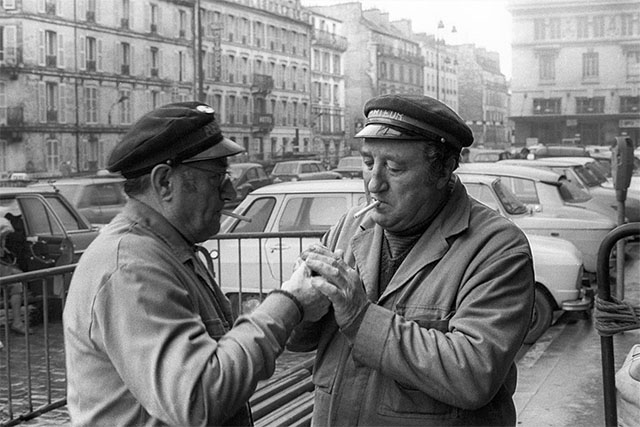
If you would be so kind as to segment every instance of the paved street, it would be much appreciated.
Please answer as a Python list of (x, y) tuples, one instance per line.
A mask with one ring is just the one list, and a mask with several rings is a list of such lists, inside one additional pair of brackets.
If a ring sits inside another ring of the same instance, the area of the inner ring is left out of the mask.
[[(515, 399), (519, 418), (518, 425), (535, 427), (556, 426), (604, 426), (604, 412), (600, 347), (600, 337), (594, 327), (591, 317), (575, 313), (561, 315), (550, 329), (533, 345), (523, 347), (518, 357), (519, 379)], [(51, 377), (47, 378), (47, 370), (43, 351), (44, 345), (43, 325), (38, 325), (30, 339), (30, 356), (35, 379), (31, 386), (35, 394), (33, 408), (47, 402), (46, 382), (50, 381), (53, 401), (64, 394), (64, 356), (62, 348), (62, 323), (52, 323), (49, 337)], [(625, 299), (634, 306), (640, 306), (640, 264), (636, 246), (633, 260), (626, 265)], [(614, 352), (617, 370), (633, 344), (640, 343), (640, 329), (614, 335)], [(24, 338), (11, 334), (12, 346), (11, 362), (12, 377), (24, 379), (26, 364)], [(45, 426), (69, 424), (69, 418), (65, 408), (60, 408), (23, 424)], [(7, 420), (5, 367), (6, 363), (6, 349), (0, 351), (0, 422)], [(286, 352), (278, 361), (277, 373), (312, 355), (308, 354), (299, 355)], [(12, 390), (14, 397), (25, 396), (28, 385), (25, 380), (14, 382)], [(27, 407), (27, 402), (21, 401), (21, 405), (13, 407), (14, 414), (23, 412)], [(0, 335), (4, 341), (4, 329), (0, 327)]]

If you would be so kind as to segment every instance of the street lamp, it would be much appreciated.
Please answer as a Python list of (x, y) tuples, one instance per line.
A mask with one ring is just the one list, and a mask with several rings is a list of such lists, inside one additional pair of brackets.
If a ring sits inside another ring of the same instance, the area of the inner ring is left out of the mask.
[[(440, 100), (440, 49), (439, 49), (441, 40), (444, 44), (444, 39), (439, 37), (440, 32), (446, 27), (441, 19), (438, 23), (436, 37), (435, 36), (436, 54), (436, 99)], [(457, 30), (455, 26), (452, 26), (451, 33), (457, 33)]]

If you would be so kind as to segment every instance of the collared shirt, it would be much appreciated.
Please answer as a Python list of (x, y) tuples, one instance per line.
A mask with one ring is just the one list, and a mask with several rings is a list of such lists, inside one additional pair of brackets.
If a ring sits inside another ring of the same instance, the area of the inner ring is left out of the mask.
[(299, 319), (298, 309), (287, 297), (271, 295), (249, 316), (240, 317), (232, 329), (229, 303), (202, 265), (191, 245), (161, 215), (141, 202), (131, 198), (122, 212), (104, 229), (83, 255), (73, 276), (63, 316), (67, 368), (68, 408), (74, 425), (243, 425), (251, 423), (245, 406), (258, 381), (269, 377), (275, 369), (275, 359), (281, 352), (288, 335)]

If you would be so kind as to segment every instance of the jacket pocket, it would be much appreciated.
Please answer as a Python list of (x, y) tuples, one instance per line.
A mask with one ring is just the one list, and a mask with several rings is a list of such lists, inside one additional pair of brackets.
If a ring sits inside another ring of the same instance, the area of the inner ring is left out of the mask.
[(405, 418), (441, 419), (441, 420), (457, 418), (459, 415), (459, 409), (437, 400), (419, 390), (405, 386), (385, 376), (382, 388), (384, 391), (379, 407), (378, 412), (380, 415)]
[(214, 319), (204, 320), (205, 327), (208, 333), (213, 339), (218, 340), (224, 336), (227, 331), (222, 320), (215, 318)]

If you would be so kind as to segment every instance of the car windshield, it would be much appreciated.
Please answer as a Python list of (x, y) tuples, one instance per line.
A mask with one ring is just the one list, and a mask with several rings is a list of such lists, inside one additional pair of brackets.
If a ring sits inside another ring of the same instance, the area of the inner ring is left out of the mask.
[(80, 185), (54, 185), (57, 190), (70, 202), (74, 205), (78, 205), (78, 200), (80, 196), (82, 188)]
[(279, 163), (275, 165), (275, 166), (272, 173), (275, 174), (292, 174), (296, 173), (297, 165), (296, 163)]
[(591, 195), (580, 187), (569, 181), (564, 177), (562, 177), (559, 182), (558, 189), (560, 195), (563, 201), (569, 203), (577, 203), (586, 202), (592, 199)]
[(575, 166), (574, 169), (575, 172), (579, 177), (587, 186), (592, 187), (600, 185), (603, 182), (606, 181), (606, 177), (602, 182), (591, 170), (583, 166)]
[(338, 164), (338, 168), (349, 167), (361, 167), (362, 165), (362, 159), (358, 157), (356, 158), (346, 158), (340, 159), (339, 163)]
[(525, 204), (521, 202), (511, 190), (504, 185), (500, 179), (497, 179), (492, 185), (496, 194), (500, 200), (501, 203), (509, 214), (516, 215), (522, 214), (527, 212), (528, 210)]
[(600, 184), (601, 184), (608, 181), (606, 174), (607, 173), (603, 170), (603, 166), (602, 166), (597, 162), (590, 162), (585, 165), (589, 172), (593, 174), (596, 178)]

